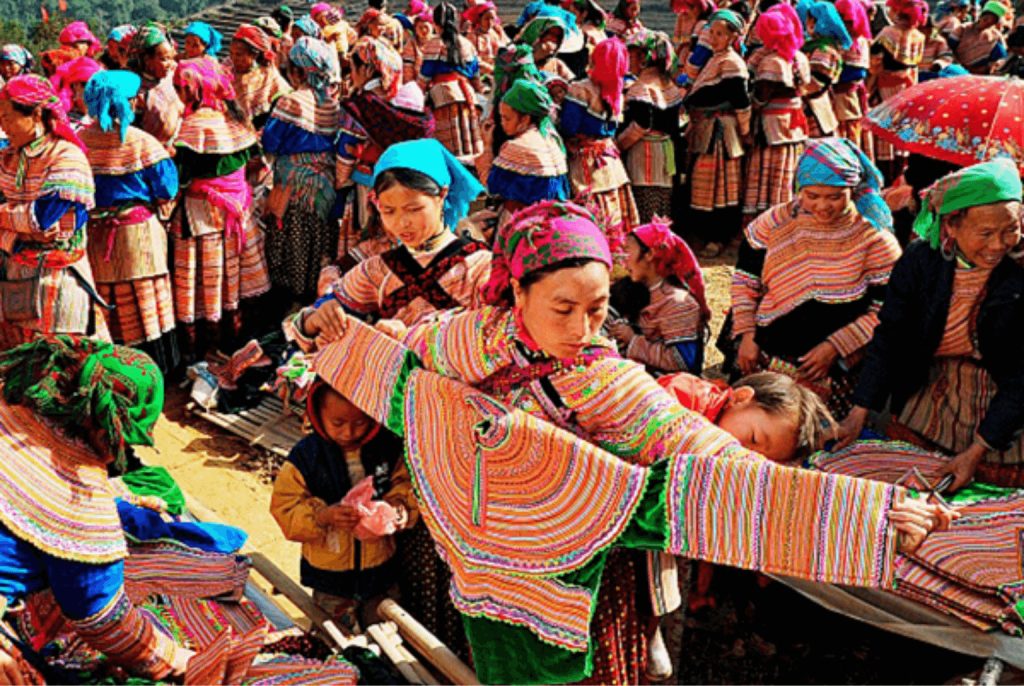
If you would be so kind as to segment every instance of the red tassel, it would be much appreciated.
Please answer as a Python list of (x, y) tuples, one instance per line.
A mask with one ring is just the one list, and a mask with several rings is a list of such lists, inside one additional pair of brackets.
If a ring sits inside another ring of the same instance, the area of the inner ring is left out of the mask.
[(67, 3), (66, 0), (58, 0), (58, 5), (59, 11), (63, 13), (67, 13), (68, 9)]
[(47, 9), (44, 5), (40, 5), (41, 18), (43, 23), (48, 23), (50, 18), (49, 13)]

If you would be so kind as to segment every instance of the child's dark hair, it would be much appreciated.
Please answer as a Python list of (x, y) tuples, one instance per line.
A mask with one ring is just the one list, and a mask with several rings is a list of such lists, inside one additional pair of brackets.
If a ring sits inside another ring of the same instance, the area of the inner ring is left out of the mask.
[(434, 24), (440, 28), (440, 36), (447, 49), (447, 59), (450, 64), (459, 67), (464, 66), (462, 51), (459, 42), (459, 24), (458, 13), (455, 7), (447, 2), (441, 2), (433, 11)]
[(625, 318), (631, 323), (636, 325), (642, 311), (650, 304), (650, 289), (644, 284), (634, 281), (628, 277), (623, 277), (612, 284), (610, 290), (610, 306), (621, 316)]
[(754, 401), (769, 414), (783, 418), (795, 419), (798, 431), (795, 458), (801, 458), (823, 447), (824, 443), (835, 436), (838, 425), (823, 401), (819, 396), (790, 377), (776, 372), (760, 372), (743, 377), (733, 384), (733, 388), (750, 387), (754, 393)]
[(443, 189), (432, 178), (421, 172), (412, 169), (395, 167), (380, 173), (377, 177), (374, 184), (374, 192), (378, 195), (397, 185), (434, 197), (439, 197)]

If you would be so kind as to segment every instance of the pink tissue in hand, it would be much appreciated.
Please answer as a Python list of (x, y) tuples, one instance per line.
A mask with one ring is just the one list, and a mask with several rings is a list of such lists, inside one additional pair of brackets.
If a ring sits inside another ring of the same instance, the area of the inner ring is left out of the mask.
[(394, 507), (383, 501), (373, 500), (374, 488), (372, 477), (366, 477), (345, 495), (340, 504), (352, 506), (360, 515), (360, 522), (353, 530), (353, 534), (358, 540), (363, 541), (374, 539), (395, 533), (398, 514)]

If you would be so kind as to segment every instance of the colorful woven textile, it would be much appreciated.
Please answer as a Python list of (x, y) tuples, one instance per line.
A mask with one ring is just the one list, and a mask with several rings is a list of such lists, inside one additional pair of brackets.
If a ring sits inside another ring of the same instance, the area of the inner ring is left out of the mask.
[(257, 143), (257, 138), (251, 129), (227, 117), (220, 111), (205, 108), (194, 111), (183, 120), (175, 145), (187, 148), (201, 154), (227, 155), (248, 149)]
[(139, 129), (127, 126), (123, 138), (119, 131), (104, 131), (101, 124), (96, 123), (81, 132), (81, 137), (88, 149), (88, 159), (95, 175), (120, 176), (137, 173), (169, 158), (169, 153), (155, 138)]

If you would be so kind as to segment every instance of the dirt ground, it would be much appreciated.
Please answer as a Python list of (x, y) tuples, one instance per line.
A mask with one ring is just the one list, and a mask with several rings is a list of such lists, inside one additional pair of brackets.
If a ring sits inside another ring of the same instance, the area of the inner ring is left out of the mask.
[[(718, 604), (687, 618), (678, 672), (673, 683), (798, 683), (811, 684), (960, 683), (960, 677), (981, 669), (981, 659), (960, 657), (847, 620), (818, 607), (778, 584), (760, 585), (753, 574), (723, 569), (716, 571), (711, 589)], [(156, 427), (156, 448), (140, 450), (140, 456), (149, 464), (166, 466), (187, 494), (213, 512), (220, 521), (237, 526), (250, 533), (249, 548), (261, 551), (294, 579), (298, 579), (299, 545), (285, 541), (268, 511), (272, 479), (281, 460), (185, 411), (187, 392), (177, 387), (169, 389), (166, 414)], [(713, 317), (711, 342), (707, 349), (709, 372), (714, 374), (722, 357), (713, 346), (728, 306), (731, 269), (736, 253), (730, 252), (704, 265)], [(1024, 680), (1004, 677), (1004, 684)]]

